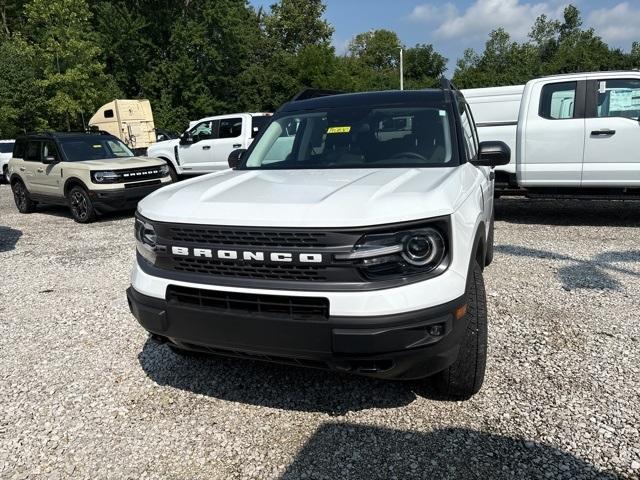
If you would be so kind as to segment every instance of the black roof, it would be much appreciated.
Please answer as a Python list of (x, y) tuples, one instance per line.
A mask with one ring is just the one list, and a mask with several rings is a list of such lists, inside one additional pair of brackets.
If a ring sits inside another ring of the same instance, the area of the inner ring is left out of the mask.
[(39, 140), (37, 139), (46, 140), (54, 139), (73, 138), (79, 138), (101, 136), (114, 136), (109, 133), (104, 131), (96, 131), (94, 132), (40, 132), (28, 133), (24, 135), (19, 136), (18, 139), (26, 139)]
[(283, 106), (280, 111), (318, 110), (320, 109), (350, 106), (356, 107), (360, 106), (383, 105), (402, 105), (426, 103), (442, 103), (446, 102), (448, 95), (447, 91), (440, 89), (426, 89), (422, 90), (401, 90), (340, 94), (322, 96), (305, 100), (295, 100), (288, 103)]

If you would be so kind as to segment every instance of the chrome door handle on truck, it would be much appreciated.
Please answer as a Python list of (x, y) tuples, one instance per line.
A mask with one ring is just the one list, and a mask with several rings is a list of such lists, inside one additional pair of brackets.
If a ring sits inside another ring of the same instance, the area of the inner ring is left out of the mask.
[(211, 148), (211, 146), (203, 146), (202, 149), (205, 150), (210, 150)]

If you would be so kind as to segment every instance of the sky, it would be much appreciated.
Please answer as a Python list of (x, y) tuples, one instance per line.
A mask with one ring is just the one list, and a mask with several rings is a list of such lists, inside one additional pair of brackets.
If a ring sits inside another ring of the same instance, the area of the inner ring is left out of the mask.
[[(450, 0), (446, 1), (428, 0), (325, 0), (326, 8), (325, 17), (335, 28), (333, 43), (338, 54), (345, 53), (349, 41), (358, 33), (369, 30), (383, 28), (395, 31), (406, 46), (413, 46), (418, 43), (431, 43), (441, 53), (449, 59), (449, 74), (453, 73), (456, 59), (461, 56), (465, 48), (471, 47), (481, 52), (490, 31), (502, 25), (516, 40), (525, 40), (534, 19), (543, 13), (553, 18), (560, 18), (564, 7), (571, 2), (581, 10), (585, 26), (595, 28), (597, 33), (611, 45), (628, 51), (633, 41), (640, 41), (640, 0)], [(249, 0), (253, 5), (267, 7), (276, 0)]]

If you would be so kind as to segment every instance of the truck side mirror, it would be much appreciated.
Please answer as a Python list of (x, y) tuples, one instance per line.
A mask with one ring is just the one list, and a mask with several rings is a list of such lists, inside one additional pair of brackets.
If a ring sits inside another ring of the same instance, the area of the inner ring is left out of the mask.
[(236, 149), (231, 152), (228, 157), (228, 161), (229, 167), (233, 169), (237, 167), (239, 164), (243, 154), (248, 150), (245, 149)]
[(192, 135), (188, 133), (184, 133), (180, 138), (180, 144), (183, 145), (189, 145), (195, 143), (195, 139)]
[(511, 151), (509, 146), (505, 143), (501, 141), (486, 141), (480, 143), (477, 159), (471, 162), (476, 166), (481, 166), (494, 167), (509, 164), (511, 159)]

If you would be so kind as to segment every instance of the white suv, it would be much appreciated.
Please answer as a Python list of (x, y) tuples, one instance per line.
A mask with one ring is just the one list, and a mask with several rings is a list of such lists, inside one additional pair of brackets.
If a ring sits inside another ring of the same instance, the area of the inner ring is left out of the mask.
[(136, 223), (138, 253), (127, 298), (133, 314), (152, 337), (179, 352), (205, 352), (345, 371), (382, 378), (419, 379), (431, 376), (430, 383), (445, 398), (466, 399), (478, 391), (483, 381), (486, 357), (487, 320), (482, 270), (492, 259), (493, 166), (509, 162), (509, 149), (503, 142), (478, 143), (472, 116), (462, 94), (444, 83), (443, 89), (336, 95), (307, 92), (281, 108), (248, 151), (235, 151), (229, 158), (231, 169), (171, 186), (149, 196), (139, 204)]

